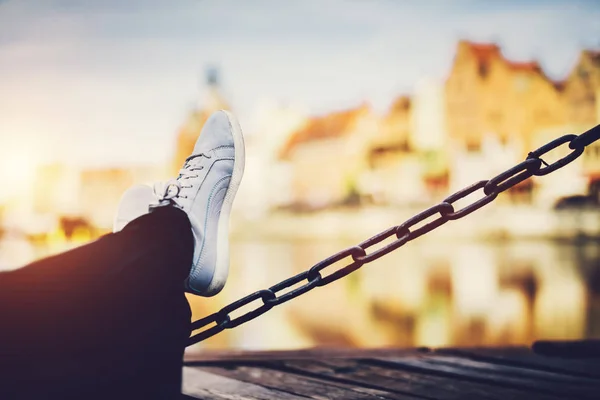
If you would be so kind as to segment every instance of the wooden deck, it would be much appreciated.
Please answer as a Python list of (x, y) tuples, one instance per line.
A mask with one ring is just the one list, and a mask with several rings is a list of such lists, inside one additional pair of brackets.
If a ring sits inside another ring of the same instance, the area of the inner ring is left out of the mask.
[(478, 349), (446, 349), (433, 351), (428, 349), (402, 350), (327, 350), (321, 349), (279, 352), (263, 352), (209, 353), (187, 356), (184, 368), (183, 398), (224, 399), (402, 399), (600, 399), (600, 359), (559, 359), (535, 355), (526, 348)]

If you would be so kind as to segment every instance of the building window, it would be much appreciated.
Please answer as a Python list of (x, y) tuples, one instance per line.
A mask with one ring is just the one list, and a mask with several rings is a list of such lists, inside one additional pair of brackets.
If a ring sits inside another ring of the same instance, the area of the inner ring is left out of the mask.
[(467, 141), (466, 148), (469, 153), (477, 153), (481, 151), (481, 144), (477, 141)]
[(489, 72), (489, 70), (488, 65), (484, 63), (480, 63), (479, 66), (479, 73), (480, 77), (485, 78), (486, 78)]

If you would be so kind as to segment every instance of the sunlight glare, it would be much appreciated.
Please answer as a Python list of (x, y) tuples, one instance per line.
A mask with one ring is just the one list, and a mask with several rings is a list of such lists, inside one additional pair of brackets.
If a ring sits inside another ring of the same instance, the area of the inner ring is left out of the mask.
[(36, 164), (34, 155), (22, 150), (16, 152), (13, 148), (8, 151), (0, 155), (0, 200), (10, 197), (24, 195), (30, 193), (33, 187), (36, 171)]

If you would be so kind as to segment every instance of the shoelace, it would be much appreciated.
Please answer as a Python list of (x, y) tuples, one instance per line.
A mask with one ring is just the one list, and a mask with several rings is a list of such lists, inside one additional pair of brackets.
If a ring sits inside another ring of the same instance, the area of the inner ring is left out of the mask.
[(150, 204), (150, 209), (170, 205), (174, 205), (182, 209), (182, 207), (176, 200), (180, 198), (187, 198), (187, 196), (184, 189), (190, 188), (194, 185), (185, 185), (184, 181), (191, 179), (199, 178), (196, 172), (205, 168), (199, 161), (194, 161), (202, 157), (209, 159), (213, 157), (203, 153), (189, 156), (185, 161), (183, 166), (180, 170), (177, 178), (168, 180), (164, 182), (159, 182), (155, 183), (153, 188), (155, 196), (157, 197), (157, 202), (153, 204)]

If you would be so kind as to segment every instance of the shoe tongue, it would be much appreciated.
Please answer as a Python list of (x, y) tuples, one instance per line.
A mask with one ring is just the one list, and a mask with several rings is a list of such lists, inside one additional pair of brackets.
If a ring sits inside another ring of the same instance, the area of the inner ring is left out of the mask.
[(177, 192), (178, 190), (174, 181), (170, 180), (165, 182), (156, 182), (153, 187), (154, 195), (160, 199), (172, 198), (178, 194)]

